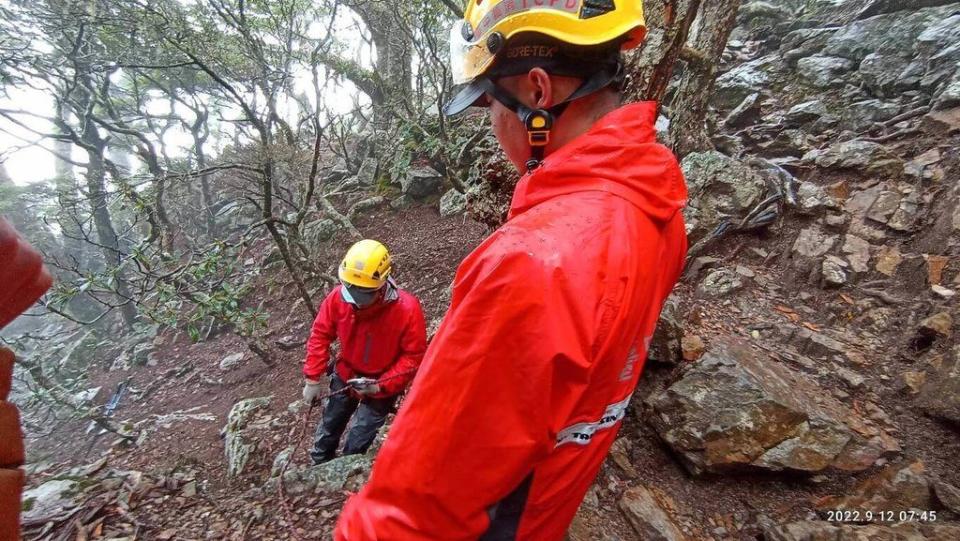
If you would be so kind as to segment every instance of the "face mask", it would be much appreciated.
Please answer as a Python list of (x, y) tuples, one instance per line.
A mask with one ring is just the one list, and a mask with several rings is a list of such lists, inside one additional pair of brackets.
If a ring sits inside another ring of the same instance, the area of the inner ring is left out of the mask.
[(379, 299), (380, 289), (371, 289), (361, 288), (347, 284), (342, 284), (341, 291), (341, 295), (344, 300), (349, 303), (360, 309), (365, 308), (375, 303)]

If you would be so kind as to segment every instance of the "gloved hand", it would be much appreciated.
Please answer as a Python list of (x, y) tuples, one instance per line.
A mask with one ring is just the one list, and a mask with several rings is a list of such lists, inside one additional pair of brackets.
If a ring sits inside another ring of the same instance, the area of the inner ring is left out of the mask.
[(303, 398), (305, 403), (309, 406), (319, 397), (322, 391), (321, 385), (319, 381), (305, 379), (305, 385), (303, 391)]
[(358, 393), (362, 395), (371, 395), (379, 393), (381, 389), (376, 379), (362, 377), (348, 380), (346, 383), (352, 387)]

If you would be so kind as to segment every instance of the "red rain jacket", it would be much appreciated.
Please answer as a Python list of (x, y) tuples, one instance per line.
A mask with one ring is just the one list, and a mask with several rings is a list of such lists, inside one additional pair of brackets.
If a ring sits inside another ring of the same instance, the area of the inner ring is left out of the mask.
[(462, 262), (456, 274), (451, 305), (425, 356), (424, 362), (378, 456), (368, 484), (346, 503), (334, 533), (337, 541), (463, 541), (511, 539), (561, 541), (614, 440), (643, 367), (649, 343), (663, 303), (681, 273), (686, 251), (686, 236), (681, 211), (688, 194), (674, 154), (655, 142), (656, 104), (638, 102), (605, 115), (590, 130), (547, 157), (541, 167), (522, 178), (515, 191), (508, 221)]
[(398, 288), (399, 299), (383, 302), (359, 311), (342, 299), (339, 284), (325, 298), (316, 317), (307, 346), (307, 353), (303, 373), (307, 379), (318, 380), (326, 373), (329, 357), (329, 345), (339, 337), (341, 347), (340, 356), (335, 366), (336, 373), (344, 381), (360, 376), (382, 379), (381, 392), (371, 397), (380, 398), (395, 395), (402, 391), (413, 377), (412, 371), (419, 366), (426, 348), (426, 335), (424, 317), (419, 301), (411, 294)]

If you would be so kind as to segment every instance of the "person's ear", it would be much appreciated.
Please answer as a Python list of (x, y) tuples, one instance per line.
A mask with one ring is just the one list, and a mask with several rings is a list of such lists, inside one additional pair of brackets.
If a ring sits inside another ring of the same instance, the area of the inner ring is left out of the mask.
[(548, 73), (539, 66), (530, 70), (527, 75), (527, 81), (529, 82), (531, 90), (531, 101), (535, 109), (547, 109), (553, 106), (554, 102), (552, 82)]

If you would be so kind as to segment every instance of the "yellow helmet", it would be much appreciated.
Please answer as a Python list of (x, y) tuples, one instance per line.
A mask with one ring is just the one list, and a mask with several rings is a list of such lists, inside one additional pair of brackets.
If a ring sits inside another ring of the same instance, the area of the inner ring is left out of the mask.
[(386, 281), (392, 269), (391, 257), (385, 245), (375, 240), (365, 239), (356, 243), (349, 248), (339, 268), (338, 275), (340, 280), (345, 283), (362, 288), (368, 288), (373, 289), (382, 287)]
[(594, 46), (624, 38), (621, 48), (625, 50), (635, 47), (642, 42), (646, 30), (642, 0), (468, 0), (463, 21), (455, 22), (451, 30), (450, 54), (454, 85), (468, 83), (487, 72), (505, 43), (518, 34), (528, 32), (546, 35), (567, 44), (577, 46)]
[[(454, 115), (473, 105), (481, 104), (481, 98), (486, 95), (516, 113), (527, 129), (531, 155), (526, 164), (528, 172), (536, 169), (542, 162), (554, 123), (570, 103), (612, 85), (618, 85), (623, 81), (624, 71), (619, 51), (635, 47), (642, 42), (646, 31), (642, 0), (468, 0), (464, 20), (455, 22), (451, 30), (450, 43), (451, 67), (454, 84), (466, 84), (444, 107), (445, 114)], [(496, 82), (497, 78), (526, 73), (535, 66), (555, 75), (581, 77), (584, 81), (570, 96), (548, 109), (531, 109)]]

